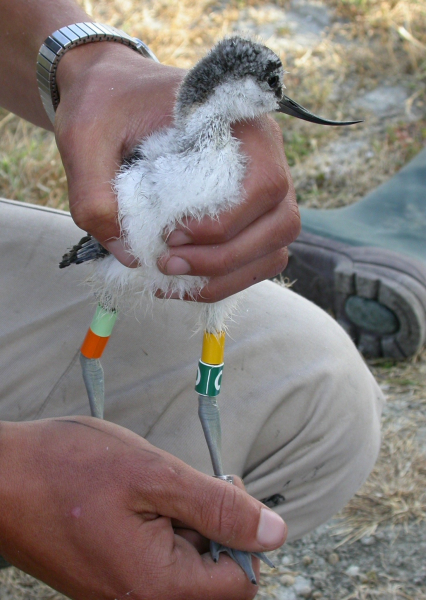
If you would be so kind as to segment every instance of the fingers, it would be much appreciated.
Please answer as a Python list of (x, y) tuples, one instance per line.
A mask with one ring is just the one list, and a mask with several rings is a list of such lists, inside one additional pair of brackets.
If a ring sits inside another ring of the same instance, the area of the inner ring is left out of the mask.
[(246, 198), (240, 205), (214, 219), (205, 218), (200, 221), (187, 220), (184, 226), (180, 225), (166, 239), (170, 250), (158, 260), (158, 268), (166, 275), (181, 275), (206, 276), (210, 278), (209, 285), (195, 298), (199, 301), (214, 302), (283, 271), (287, 263), (287, 252), (285, 248), (298, 236), (300, 229), (300, 218), (294, 189), (285, 158), (280, 131), (271, 119), (266, 118), (254, 123), (239, 124), (236, 132), (242, 140), (242, 148), (250, 157), (248, 172), (244, 182)]
[[(208, 554), (199, 555), (205, 550), (205, 540), (213, 538), (236, 547), (263, 549), (268, 536), (263, 511), (272, 512), (237, 487), (200, 473), (126, 429), (94, 418), (75, 416), (28, 423), (2, 423), (1, 447), (8, 459), (1, 462), (3, 493), (1, 518), (1, 552), (16, 565), (75, 600), (123, 598), (129, 595), (136, 600), (163, 598), (179, 600), (250, 600), (257, 591), (235, 562), (222, 555), (216, 565)], [(282, 520), (274, 515), (273, 547), (283, 541), (286, 532)], [(173, 530), (172, 517), (203, 535), (188, 532), (178, 535)], [(261, 544), (255, 540), (260, 531)], [(254, 560), (254, 568), (258, 573), (258, 563)]]
[(181, 537), (190, 543), (197, 551), (200, 554), (208, 553), (210, 543), (208, 539), (202, 536), (194, 530), (183, 527), (174, 527), (175, 534)]
[(114, 473), (117, 488), (127, 490), (132, 500), (132, 511), (149, 520), (156, 514), (180, 521), (203, 536), (234, 548), (258, 552), (277, 548), (283, 544), (287, 533), (286, 525), (278, 515), (240, 488), (241, 482), (234, 485), (201, 473), (170, 454), (153, 446), (137, 435), (119, 426), (95, 419), (79, 417), (74, 419), (56, 419), (54, 423), (65, 428), (82, 429), (98, 450), (98, 440), (102, 440), (102, 450), (107, 442), (110, 457), (114, 454)]
[[(277, 251), (250, 263), (244, 267), (227, 275), (211, 277), (207, 285), (201, 289), (198, 293), (193, 293), (184, 297), (185, 301), (193, 301), (205, 303), (217, 302), (223, 299), (239, 292), (265, 279), (270, 279), (278, 275), (284, 271), (288, 262), (288, 252), (287, 247)], [(178, 295), (163, 294), (161, 291), (154, 294), (159, 298), (178, 299)]]
[[(258, 590), (257, 586), (252, 584), (238, 564), (225, 554), (221, 554), (218, 563), (214, 562), (208, 553), (201, 555), (193, 548), (188, 548), (189, 543), (176, 536), (176, 542), (174, 554), (176, 558), (176, 566), (175, 585), (173, 590), (177, 592), (176, 597), (188, 600), (198, 600), (206, 598), (210, 600), (250, 600), (255, 597)], [(259, 578), (259, 562), (257, 558), (252, 558), (254, 571), (258, 581)]]
[[(172, 524), (175, 534), (185, 539), (201, 554), (209, 552), (210, 541), (206, 538), (202, 536), (196, 531), (193, 529), (188, 528), (187, 524), (173, 518)], [(233, 485), (237, 486), (240, 489), (245, 490), (245, 487), (242, 481), (238, 476), (234, 475), (234, 481)]]
[(293, 241), (298, 232), (299, 226), (298, 213), (295, 213), (293, 207), (287, 203), (281, 203), (248, 226), (238, 235), (229, 241), (214, 245), (196, 245), (188, 244), (170, 249), (170, 251), (158, 261), (158, 265), (163, 274), (174, 275), (180, 275), (184, 274), (210, 276), (221, 276), (232, 273), (248, 264), (285, 247)]
[(200, 290), (200, 292), (191, 297), (185, 299), (205, 303), (216, 302), (244, 290), (257, 283), (265, 279), (270, 279), (283, 272), (287, 265), (288, 259), (288, 254), (287, 247), (256, 261), (237, 271), (226, 276), (212, 277), (206, 286)]
[(79, 227), (95, 236), (102, 243), (119, 237), (120, 231), (117, 219), (117, 209), (116, 202), (111, 185), (111, 181), (120, 159), (120, 149), (116, 148), (112, 155), (108, 141), (104, 139), (104, 132), (94, 127), (87, 125), (83, 130), (75, 129), (62, 134), (60, 142), (68, 147), (67, 158), (64, 162), (67, 174), (70, 200), (70, 209), (74, 220)]
[[(137, 559), (144, 566), (149, 563), (148, 578), (145, 574), (141, 582), (143, 591), (157, 583), (157, 594), (152, 598), (174, 598), (178, 600), (198, 600), (207, 598), (211, 600), (251, 600), (256, 595), (257, 587), (251, 583), (242, 570), (232, 559), (221, 553), (218, 563), (215, 563), (208, 552), (201, 555), (191, 542), (177, 534), (170, 536), (170, 531), (166, 528), (165, 519), (160, 519), (144, 527), (144, 538), (149, 534), (147, 529), (151, 530), (151, 545), (167, 549), (163, 554), (161, 567), (154, 551), (151, 557), (146, 555)], [(257, 579), (259, 575), (259, 566), (258, 559), (253, 559), (253, 565)], [(158, 590), (158, 584), (161, 580), (165, 582), (164, 589)], [(134, 585), (135, 598), (139, 587)], [(151, 585), (150, 577), (154, 580)]]
[(236, 486), (200, 473), (164, 452), (156, 449), (157, 460), (145, 461), (140, 472), (136, 468), (132, 478), (135, 483), (135, 491), (145, 498), (149, 497), (149, 508), (144, 502), (140, 510), (164, 515), (182, 522), (189, 528), (195, 530), (205, 537), (234, 548), (252, 551), (263, 551), (277, 548), (283, 544), (286, 536), (286, 525), (280, 517), (261, 503)]

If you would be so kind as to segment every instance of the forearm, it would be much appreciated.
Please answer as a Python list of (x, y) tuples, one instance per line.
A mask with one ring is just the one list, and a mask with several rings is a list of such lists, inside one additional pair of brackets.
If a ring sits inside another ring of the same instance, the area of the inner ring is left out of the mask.
[(72, 0), (0, 0), (0, 105), (37, 125), (52, 130), (52, 125), (47, 117), (39, 96), (36, 79), (36, 62), (39, 49), (44, 40), (54, 31), (61, 27), (80, 21), (88, 21), (92, 19)]

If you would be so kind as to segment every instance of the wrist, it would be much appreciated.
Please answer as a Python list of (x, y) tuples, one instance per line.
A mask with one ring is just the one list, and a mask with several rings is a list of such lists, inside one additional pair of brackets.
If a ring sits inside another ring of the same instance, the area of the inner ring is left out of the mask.
[(91, 77), (94, 73), (107, 71), (115, 65), (122, 66), (132, 60), (140, 60), (144, 62), (150, 61), (142, 56), (137, 56), (134, 50), (127, 46), (114, 42), (108, 42), (106, 41), (89, 43), (76, 47), (66, 53), (60, 61), (57, 70), (57, 77), (56, 79), (60, 97), (75, 85), (79, 86), (82, 82)]
[[(147, 45), (137, 38), (132, 37), (122, 31), (110, 26), (94, 22), (79, 22), (67, 26), (55, 31), (48, 36), (40, 48), (37, 61), (37, 80), (41, 99), (50, 120), (54, 124), (56, 111), (59, 104), (60, 94), (57, 79), (57, 72), (61, 61), (67, 53), (79, 47), (100, 42), (108, 42), (126, 46), (142, 56), (159, 62)], [(92, 55), (98, 56), (96, 51), (91, 50), (84, 53), (92, 63)], [(78, 64), (75, 60), (68, 63), (72, 65)], [(75, 71), (75, 68), (70, 71)]]

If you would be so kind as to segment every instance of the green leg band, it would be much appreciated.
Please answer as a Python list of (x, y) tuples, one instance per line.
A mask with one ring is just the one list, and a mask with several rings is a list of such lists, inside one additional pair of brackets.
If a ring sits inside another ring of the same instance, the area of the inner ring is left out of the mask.
[(214, 397), (219, 395), (221, 387), (223, 368), (223, 363), (219, 365), (210, 365), (205, 363), (200, 360), (199, 362), (195, 389), (197, 393), (206, 396)]

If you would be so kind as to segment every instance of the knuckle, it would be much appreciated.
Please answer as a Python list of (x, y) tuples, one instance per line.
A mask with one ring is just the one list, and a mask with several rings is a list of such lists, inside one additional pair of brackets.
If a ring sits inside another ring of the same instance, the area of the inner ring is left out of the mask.
[(273, 224), (269, 231), (268, 244), (269, 252), (281, 249), (285, 247), (296, 239), (300, 232), (301, 225), (300, 221), (300, 217), (297, 205), (290, 204), (290, 206), (281, 205), (273, 213), (274, 217)]
[(184, 474), (180, 474), (178, 468), (159, 453), (153, 452), (144, 452), (144, 460), (127, 460), (119, 466), (120, 477), (123, 477), (128, 488), (137, 502), (149, 507), (154, 510), (161, 511), (161, 506), (173, 504), (175, 498), (176, 492), (182, 484), (185, 479)]
[(228, 249), (224, 249), (220, 251), (215, 264), (215, 271), (214, 275), (227, 275), (233, 272), (237, 267), (236, 261), (236, 257), (235, 253), (231, 253)]
[(298, 207), (296, 203), (291, 203), (279, 209), (279, 216), (276, 220), (276, 223), (273, 234), (271, 238), (275, 244), (274, 249), (282, 248), (293, 242), (299, 235), (301, 227), (301, 221)]
[(221, 214), (218, 218), (211, 221), (211, 235), (213, 239), (220, 243), (226, 242), (232, 239), (234, 233), (232, 228), (225, 215)]
[(270, 267), (271, 271), (269, 277), (270, 278), (274, 277), (283, 272), (287, 266), (288, 260), (288, 253), (287, 248), (283, 248), (273, 254), (271, 261)]
[(210, 500), (211, 512), (212, 525), (217, 532), (220, 541), (229, 545), (236, 539), (241, 531), (241, 512), (238, 508), (237, 489), (226, 483), (227, 487), (224, 485), (217, 486), (216, 494), (213, 494)]
[(299, 209), (297, 203), (294, 201), (289, 204), (286, 219), (287, 243), (291, 243), (299, 236), (301, 229), (301, 219)]
[(95, 202), (91, 200), (87, 200), (83, 194), (78, 193), (72, 193), (70, 189), (70, 209), (74, 222), (82, 229), (89, 232), (89, 233), (97, 230), (100, 223), (111, 222), (111, 216), (109, 208), (107, 205), (101, 202)]
[(275, 162), (270, 165), (269, 171), (265, 175), (265, 183), (264, 192), (271, 204), (275, 206), (276, 205), (283, 201), (287, 194), (289, 189), (289, 184), (286, 172), (283, 164)]

